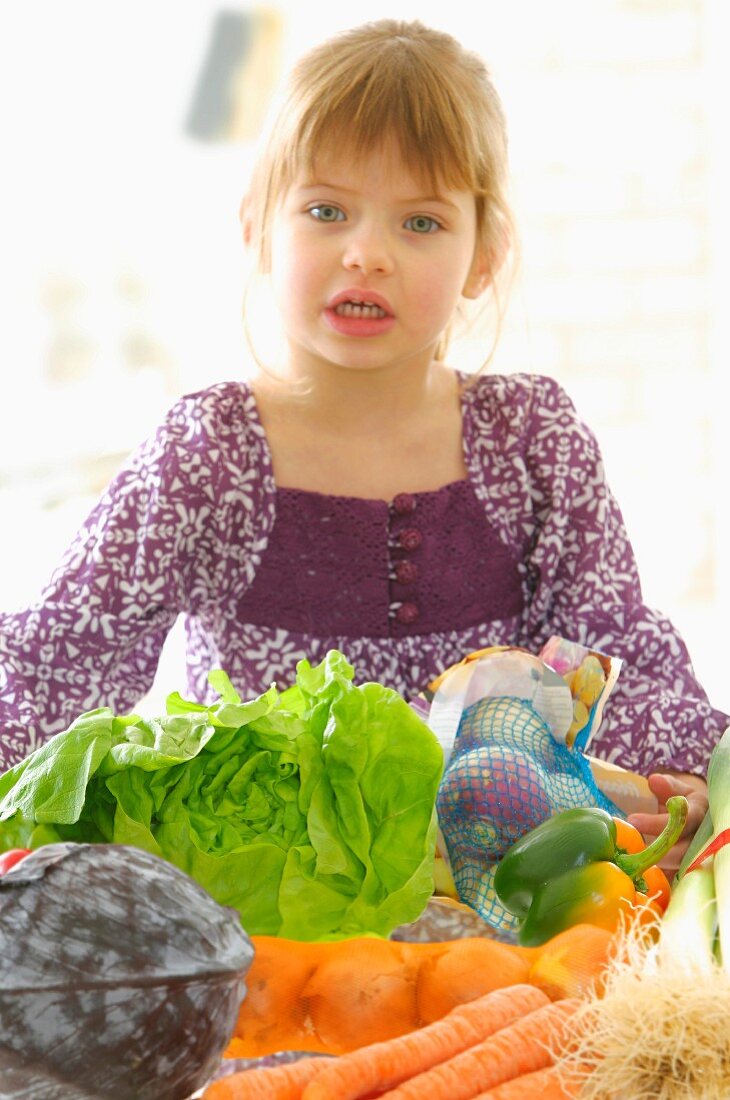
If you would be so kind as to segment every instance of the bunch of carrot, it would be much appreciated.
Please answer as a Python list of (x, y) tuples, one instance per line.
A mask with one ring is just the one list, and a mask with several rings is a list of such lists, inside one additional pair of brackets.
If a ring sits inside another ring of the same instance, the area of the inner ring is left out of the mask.
[(247, 977), (247, 990), (226, 1056), (230, 1058), (256, 1058), (283, 1050), (342, 1055), (373, 1043), (396, 1038), (441, 1019), (455, 1007), (502, 988), (528, 983), (537, 986), (551, 999), (583, 994), (607, 962), (613, 937), (608, 931), (589, 925), (577, 925), (537, 948), (522, 948), (479, 937), (432, 943), (406, 943), (367, 937), (325, 943), (307, 943), (274, 937), (252, 936), (255, 957)]
[(567, 1100), (578, 1095), (581, 1082), (577, 1075), (568, 1080), (558, 1071), (557, 1058), (573, 1043), (574, 1015), (580, 1003), (578, 997), (553, 1001), (535, 986), (520, 983), (487, 994), (453, 1009), (442, 1019), (398, 1038), (375, 1043), (339, 1057), (310, 1057), (286, 1066), (235, 1073), (208, 1086), (202, 1100), (364, 1100), (378, 1096), (385, 1100), (525, 1100)]

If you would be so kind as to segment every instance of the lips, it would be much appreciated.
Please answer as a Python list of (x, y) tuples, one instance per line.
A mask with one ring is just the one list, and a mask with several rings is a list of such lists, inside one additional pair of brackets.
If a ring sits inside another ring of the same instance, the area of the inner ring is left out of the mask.
[(370, 291), (349, 289), (334, 296), (326, 306), (324, 314), (330, 326), (342, 336), (355, 337), (371, 337), (381, 335), (390, 330), (395, 323), (395, 317), (389, 302), (382, 296)]

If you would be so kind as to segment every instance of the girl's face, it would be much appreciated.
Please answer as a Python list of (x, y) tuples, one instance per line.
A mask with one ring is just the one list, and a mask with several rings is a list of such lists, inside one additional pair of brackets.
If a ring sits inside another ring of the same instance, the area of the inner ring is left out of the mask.
[(370, 371), (414, 364), (427, 368), (461, 295), (476, 297), (485, 287), (484, 267), (476, 253), (476, 214), (474, 197), (467, 191), (440, 189), (437, 194), (406, 168), (397, 150), (386, 144), (379, 152), (355, 160), (350, 156), (334, 153), (318, 157), (313, 174), (295, 181), (274, 215), (271, 230), (271, 280), (289, 348), (289, 369), (295, 377), (307, 377), (325, 363), (352, 370)]

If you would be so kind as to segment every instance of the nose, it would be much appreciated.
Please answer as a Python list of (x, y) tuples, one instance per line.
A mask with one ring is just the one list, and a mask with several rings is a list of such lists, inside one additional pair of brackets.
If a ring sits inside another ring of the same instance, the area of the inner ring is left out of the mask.
[(365, 275), (380, 274), (389, 274), (393, 269), (394, 264), (392, 251), (385, 230), (380, 226), (370, 223), (363, 223), (354, 228), (346, 244), (342, 259), (343, 266), (349, 271), (358, 271)]

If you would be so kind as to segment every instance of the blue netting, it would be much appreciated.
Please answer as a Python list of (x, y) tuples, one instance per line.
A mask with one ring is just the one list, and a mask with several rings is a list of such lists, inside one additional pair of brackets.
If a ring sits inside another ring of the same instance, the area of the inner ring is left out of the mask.
[(477, 910), (486, 922), (507, 938), (515, 935), (519, 921), (506, 911), (494, 893), (493, 878), (497, 863), (514, 841), (553, 814), (576, 806), (598, 806), (619, 817), (622, 812), (596, 787), (588, 761), (579, 750), (559, 744), (530, 703), (511, 697), (487, 697), (473, 704), (463, 713), (450, 759), (439, 790), (437, 802), (439, 821), (451, 864), (454, 881), (462, 901)]

